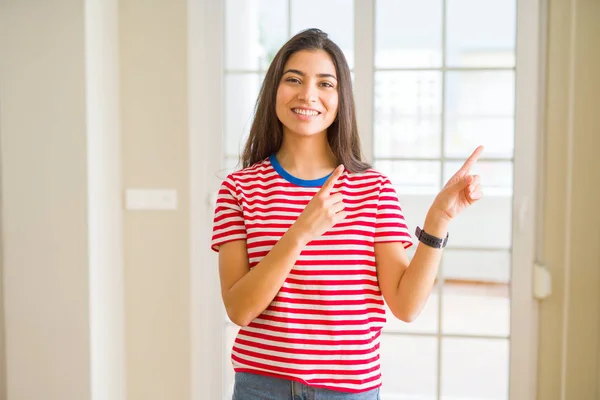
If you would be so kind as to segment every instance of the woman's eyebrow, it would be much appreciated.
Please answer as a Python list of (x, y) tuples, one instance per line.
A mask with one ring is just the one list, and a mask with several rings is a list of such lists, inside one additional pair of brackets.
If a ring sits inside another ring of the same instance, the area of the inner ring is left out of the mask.
[[(303, 72), (299, 70), (293, 69), (288, 69), (282, 74), (284, 75), (288, 73), (293, 73), (297, 74), (301, 76), (305, 76), (306, 74)], [(316, 75), (318, 76), (316, 77), (324, 78), (328, 77), (337, 80), (337, 79), (334, 75), (326, 73), (321, 73)]]

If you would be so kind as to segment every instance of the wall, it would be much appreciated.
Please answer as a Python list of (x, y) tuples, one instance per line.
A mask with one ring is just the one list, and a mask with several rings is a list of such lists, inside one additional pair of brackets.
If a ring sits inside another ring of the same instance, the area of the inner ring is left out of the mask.
[(23, 400), (45, 399), (49, 400), (86, 399), (90, 398), (90, 351), (87, 201), (84, 24), (84, 2), (80, 0), (58, 0), (51, 2), (5, 0), (0, 3), (0, 121), (2, 170), (3, 266), (7, 398)]
[[(5, 362), (6, 358), (5, 331), (4, 295), (4, 285), (3, 278), (4, 274), (3, 257), (3, 234), (2, 229), (3, 225), (2, 216), (2, 212), (3, 208), (2, 203), (2, 185), (1, 176), (2, 178), (1, 139), (0, 142), (0, 399), (6, 399), (6, 366)], [(1, 127), (1, 122), (0, 125), (0, 140), (2, 136)], [(0, 113), (0, 120), (2, 117)]]
[(552, 274), (554, 287), (553, 295), (541, 304), (538, 398), (546, 400), (559, 399), (600, 399), (599, 381), (600, 371), (600, 255), (598, 251), (600, 240), (600, 159), (600, 75), (598, 71), (600, 63), (600, 2), (593, 0), (549, 0), (548, 37), (546, 131), (544, 148), (545, 152), (544, 206), (543, 257)]
[(128, 400), (155, 400), (172, 399), (185, 400), (190, 398), (190, 252), (189, 173), (187, 109), (187, 2), (183, 0), (163, 1), (121, 0), (119, 13), (120, 51), (122, 161), (124, 188), (172, 188), (178, 190), (179, 206), (178, 211), (126, 211), (124, 217), (125, 279), (127, 365)]
[[(35, 1), (17, 0), (0, 2), (0, 118), (2, 177), (3, 292), (6, 339), (6, 389), (8, 399), (51, 399), (123, 398), (138, 399), (190, 398), (189, 183), (188, 171), (186, 2), (59, 0), (44, 4)], [(179, 190), (179, 209), (174, 212), (131, 212), (121, 215), (123, 187), (167, 187)]]

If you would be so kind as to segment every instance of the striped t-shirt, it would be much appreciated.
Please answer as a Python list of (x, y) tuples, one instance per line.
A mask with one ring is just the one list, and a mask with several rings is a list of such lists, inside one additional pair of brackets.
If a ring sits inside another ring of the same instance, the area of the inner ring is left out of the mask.
[[(397, 195), (388, 178), (371, 168), (361, 174), (344, 171), (331, 192), (342, 192), (347, 217), (323, 235), (312, 241), (304, 248), (280, 290), (267, 309), (247, 326), (240, 329), (232, 348), (232, 362), (235, 371), (255, 373), (296, 380), (312, 386), (347, 392), (363, 392), (379, 387), (381, 382), (379, 347), (381, 330), (386, 320), (383, 298), (378, 285), (373, 243), (399, 241), (407, 248), (412, 244)], [(246, 240), (250, 268), (256, 266), (295, 221), (328, 177), (308, 181), (293, 177), (280, 166), (275, 157), (271, 157), (255, 165), (228, 175), (218, 192), (211, 247), (217, 252), (221, 244), (236, 240)]]

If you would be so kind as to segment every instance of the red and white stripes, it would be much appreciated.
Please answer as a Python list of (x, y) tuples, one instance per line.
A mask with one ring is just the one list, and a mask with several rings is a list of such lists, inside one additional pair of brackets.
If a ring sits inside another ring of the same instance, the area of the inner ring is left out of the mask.
[[(246, 327), (240, 329), (232, 350), (232, 361), (235, 370), (258, 373), (298, 380), (310, 385), (351, 392), (367, 391), (380, 386), (379, 336), (386, 319), (382, 295), (378, 285), (374, 252), (374, 242), (400, 241), (406, 248), (412, 244), (395, 191), (387, 177), (373, 170), (357, 174), (343, 173), (333, 190), (343, 194), (347, 217), (319, 238), (309, 243), (301, 253), (283, 286), (268, 308)], [(218, 196), (213, 228), (212, 249), (218, 251), (221, 244), (235, 240), (246, 240), (250, 267), (256, 266), (294, 222), (321, 186), (305, 186), (301, 180), (287, 181), (278, 172), (268, 159), (247, 169), (230, 174), (222, 185)]]

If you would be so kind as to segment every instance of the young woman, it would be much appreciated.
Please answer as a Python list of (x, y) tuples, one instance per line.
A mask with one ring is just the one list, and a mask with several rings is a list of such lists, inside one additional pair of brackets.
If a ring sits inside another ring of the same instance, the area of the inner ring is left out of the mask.
[(410, 263), (405, 251), (412, 243), (396, 193), (389, 179), (362, 160), (356, 122), (349, 67), (341, 50), (321, 30), (311, 29), (302, 32), (290, 39), (276, 55), (267, 73), (257, 102), (254, 120), (242, 158), (244, 168), (229, 175), (221, 186), (215, 212), (212, 249), (219, 252), (219, 266), (223, 301), (230, 319), (241, 327), (232, 350), (232, 362), (236, 372), (233, 399), (238, 400), (271, 399), (378, 399), (381, 382), (379, 347), (381, 329), (386, 320), (384, 300), (396, 318), (408, 322), (415, 319), (425, 304), (435, 280), (450, 221), (471, 204), (482, 197), (478, 177), (469, 173), (483, 149), (479, 146), (436, 197), (421, 228), (414, 232), (419, 244)]

